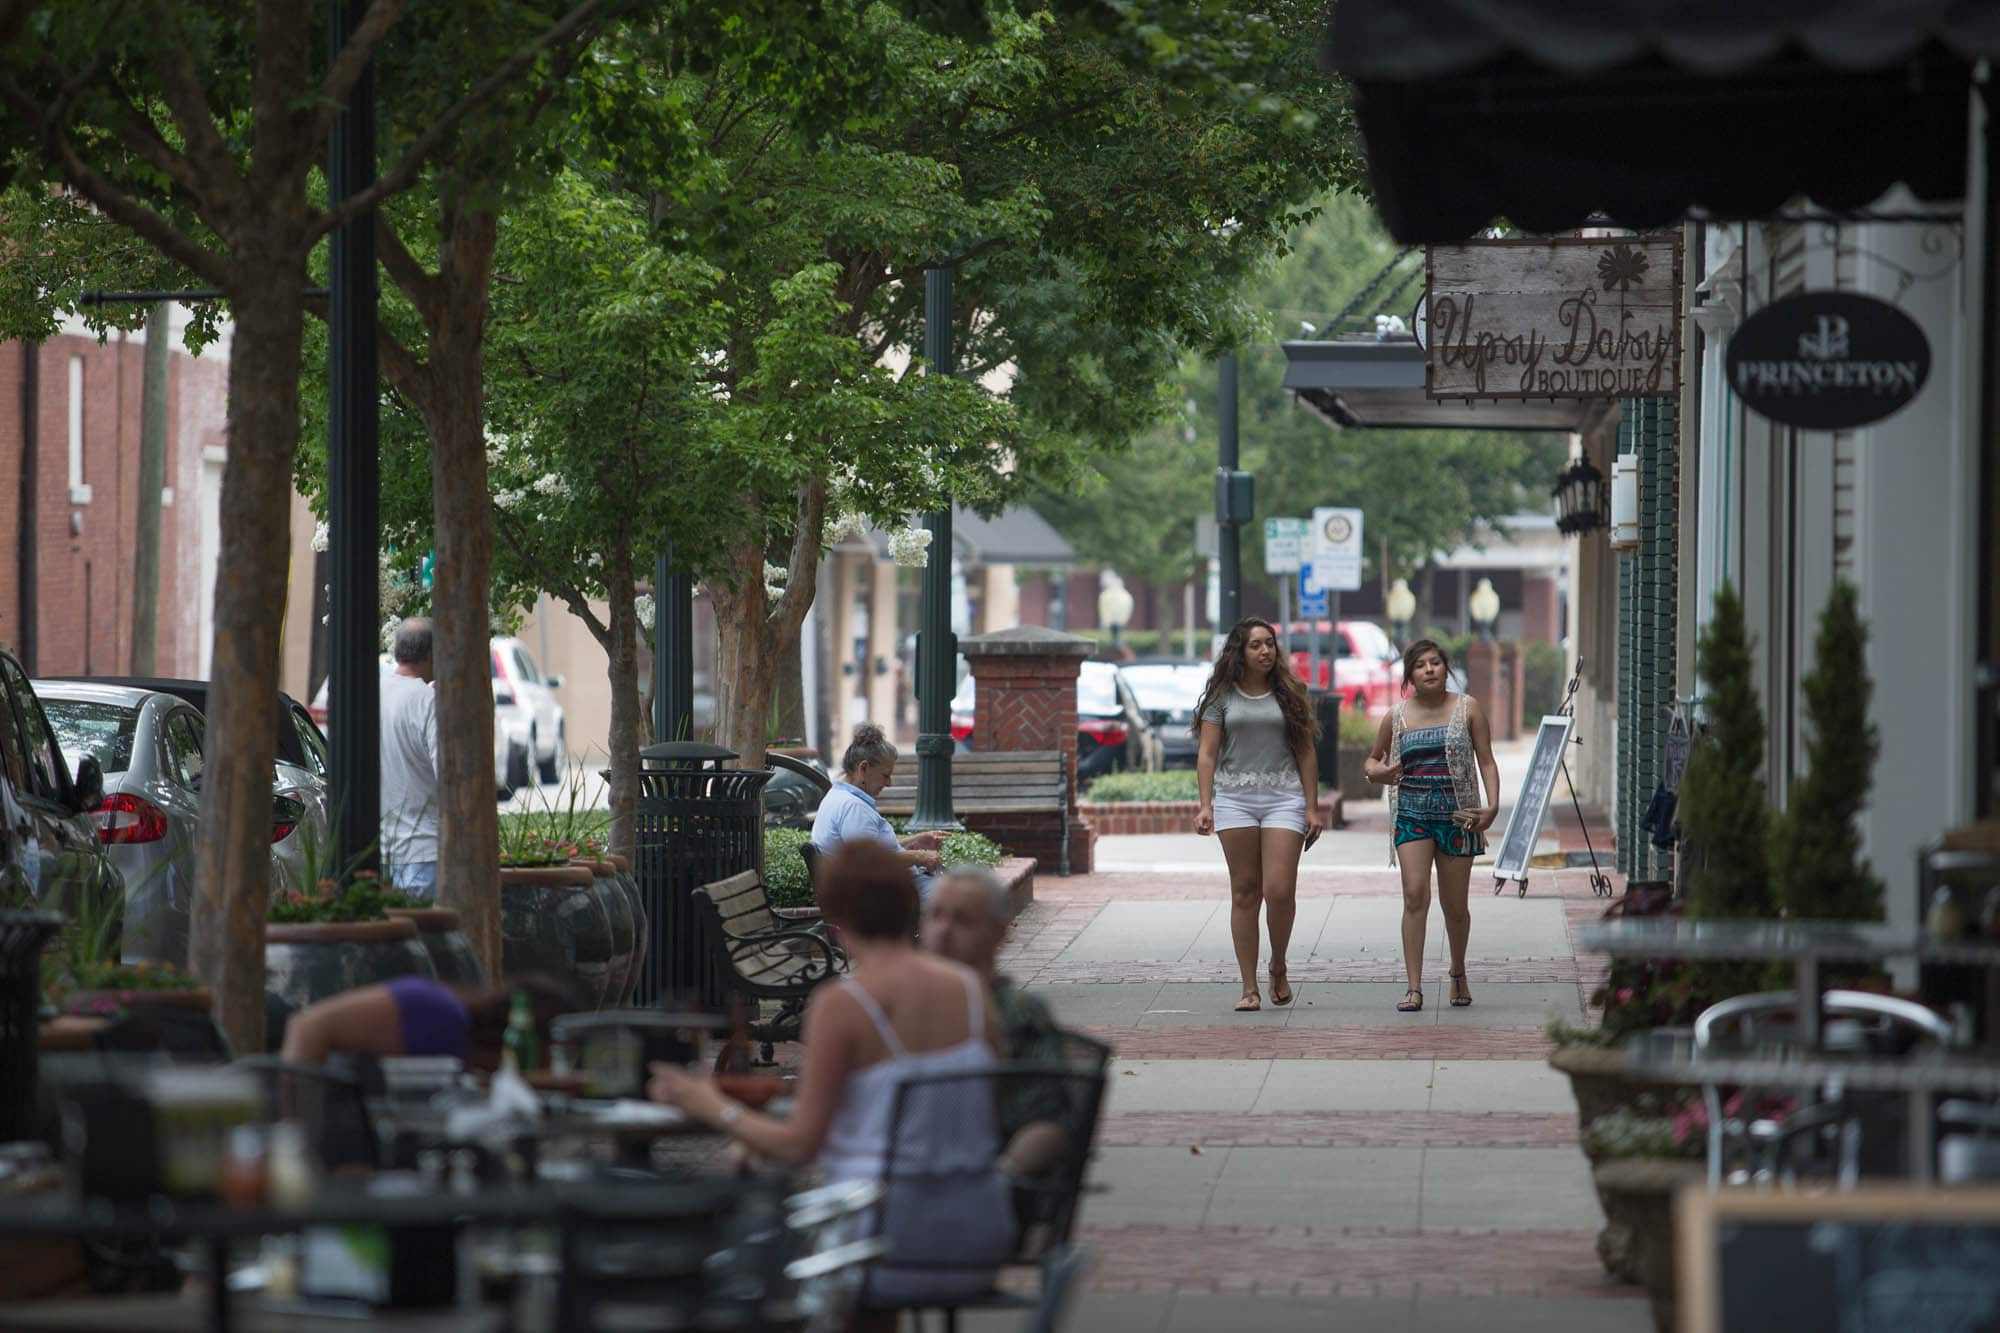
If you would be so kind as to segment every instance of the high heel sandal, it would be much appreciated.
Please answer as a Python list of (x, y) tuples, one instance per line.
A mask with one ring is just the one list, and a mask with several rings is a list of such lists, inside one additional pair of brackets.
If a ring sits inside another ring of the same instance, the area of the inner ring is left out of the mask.
[[(1453, 1007), (1468, 1007), (1472, 1005), (1473, 999), (1466, 981), (1466, 975), (1463, 971), (1448, 974), (1455, 982), (1450, 1002)], [(1464, 991), (1463, 996), (1458, 992), (1462, 986)]]
[[(1420, 988), (1411, 987), (1406, 990), (1404, 998), (1394, 1008), (1399, 1012), (1410, 1013), (1419, 1012), (1423, 1009), (1423, 992)], [(1414, 1004), (1410, 1003), (1410, 996), (1416, 996)]]

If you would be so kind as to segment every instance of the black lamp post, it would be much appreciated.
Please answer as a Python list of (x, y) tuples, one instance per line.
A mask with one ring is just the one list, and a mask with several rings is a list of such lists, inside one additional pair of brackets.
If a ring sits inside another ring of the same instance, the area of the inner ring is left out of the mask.
[[(941, 508), (925, 516), (924, 525), (932, 534), (923, 576), (916, 688), (919, 708), (918, 771), (914, 808), (909, 827), (914, 831), (958, 829), (953, 807), (951, 764), (955, 743), (950, 733), (949, 705), (955, 682), (956, 640), (951, 627), (953, 544), (951, 507), (948, 498)], [(951, 321), (953, 269), (944, 265), (925, 271), (925, 342), (926, 374), (950, 375), (954, 368)]]

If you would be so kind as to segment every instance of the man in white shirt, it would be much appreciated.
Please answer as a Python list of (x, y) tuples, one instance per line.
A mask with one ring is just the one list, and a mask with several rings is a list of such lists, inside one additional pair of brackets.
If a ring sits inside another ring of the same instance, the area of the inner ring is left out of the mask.
[(380, 812), (382, 873), (385, 882), (413, 895), (435, 897), (437, 877), (438, 816), (437, 737), (433, 677), (433, 631), (429, 619), (413, 618), (402, 621), (393, 644), (394, 670), (380, 680)]

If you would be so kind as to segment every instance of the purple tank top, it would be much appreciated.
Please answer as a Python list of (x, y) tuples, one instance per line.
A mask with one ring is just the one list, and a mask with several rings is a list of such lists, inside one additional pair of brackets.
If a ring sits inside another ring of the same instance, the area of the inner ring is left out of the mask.
[(428, 978), (409, 976), (392, 979), (385, 985), (397, 1005), (404, 1054), (412, 1056), (450, 1056), (465, 1060), (469, 1053), (469, 1016), (463, 1003), (456, 994), (443, 984)]

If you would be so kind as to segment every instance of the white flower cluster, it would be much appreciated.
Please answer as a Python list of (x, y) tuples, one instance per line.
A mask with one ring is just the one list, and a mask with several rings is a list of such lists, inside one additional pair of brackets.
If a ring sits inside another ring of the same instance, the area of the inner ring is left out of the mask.
[(316, 526), (312, 542), (312, 551), (317, 552), (325, 552), (329, 549), (330, 541), (330, 527), (327, 521), (320, 521)]
[(655, 621), (655, 599), (651, 593), (637, 595), (635, 602), (635, 610), (638, 621), (643, 630), (649, 634), (653, 632)]
[(511, 510), (517, 508), (526, 497), (526, 489), (512, 489), (496, 492), (493, 497), (495, 506), (502, 510)]
[(569, 485), (565, 479), (555, 473), (546, 473), (534, 483), (534, 490), (540, 494), (551, 498), (564, 499), (569, 497), (571, 493)]
[(824, 538), (828, 543), (836, 543), (848, 540), (858, 540), (866, 536), (867, 520), (864, 514), (851, 509), (838, 511), (827, 522)]
[(925, 528), (908, 527), (889, 535), (889, 546), (891, 557), (896, 565), (906, 567), (923, 567), (927, 562), (927, 551), (932, 541), (933, 533)]
[(768, 602), (774, 604), (781, 600), (785, 595), (789, 574), (788, 568), (766, 561), (763, 567), (764, 591)]
[(386, 651), (393, 648), (395, 638), (403, 618), (399, 615), (391, 614), (384, 620), (381, 630), (381, 647)]

